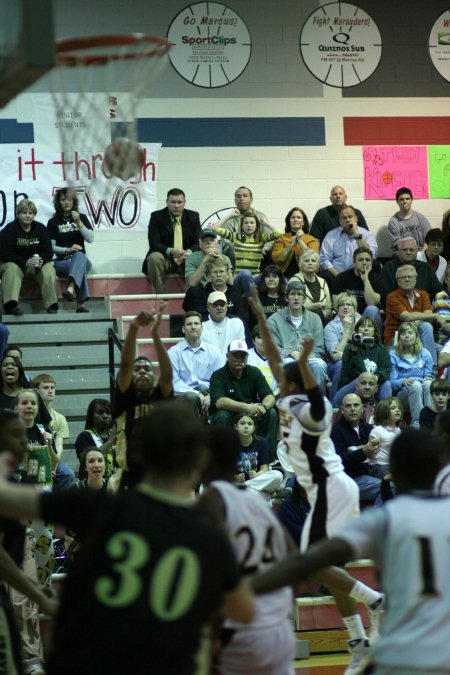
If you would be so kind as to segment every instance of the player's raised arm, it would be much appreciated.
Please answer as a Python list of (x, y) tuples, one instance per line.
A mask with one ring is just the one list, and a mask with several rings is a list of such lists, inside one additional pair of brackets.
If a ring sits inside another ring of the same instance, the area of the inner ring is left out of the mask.
[(273, 340), (272, 335), (269, 329), (262, 305), (259, 299), (256, 283), (251, 285), (251, 298), (249, 298), (249, 304), (254, 315), (257, 320), (266, 355), (272, 372), (277, 382), (280, 381), (283, 362), (279, 351)]
[(251, 577), (251, 584), (253, 591), (257, 595), (273, 591), (284, 586), (290, 586), (296, 583), (303, 581), (317, 572), (332, 565), (339, 565), (352, 559), (353, 551), (349, 544), (338, 538), (324, 541), (309, 548), (307, 552), (301, 555), (297, 554), (288, 557), (281, 561), (274, 564), (269, 570)]
[(301, 351), (298, 360), (298, 366), (303, 381), (305, 392), (308, 396), (311, 406), (311, 415), (314, 420), (318, 421), (323, 419), (325, 415), (325, 406), (323, 397), (320, 391), (313, 373), (309, 365), (308, 360), (314, 348), (314, 341), (313, 337), (308, 335), (303, 338)]

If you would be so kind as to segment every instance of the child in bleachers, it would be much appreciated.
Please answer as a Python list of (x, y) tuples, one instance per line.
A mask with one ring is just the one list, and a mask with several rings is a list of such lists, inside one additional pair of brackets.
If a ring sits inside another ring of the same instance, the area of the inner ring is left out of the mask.
[(400, 425), (403, 419), (403, 407), (399, 400), (395, 397), (389, 397), (380, 401), (376, 405), (374, 413), (374, 426), (370, 433), (369, 438), (379, 441), (379, 448), (375, 455), (369, 460), (371, 468), (370, 473), (374, 476), (382, 478), (389, 473), (389, 464), (390, 450), (393, 442), (397, 434), (401, 432)]
[(269, 232), (263, 232), (258, 218), (253, 212), (247, 212), (241, 217), (239, 233), (233, 232), (219, 226), (212, 226), (219, 235), (229, 240), (233, 243), (235, 254), (235, 278), (234, 282), (240, 286), (244, 291), (245, 295), (250, 296), (250, 284), (252, 277), (257, 275), (259, 271), (261, 260), (265, 251), (265, 245), (283, 234), (277, 231)]
[(239, 435), (241, 446), (241, 452), (238, 461), (236, 483), (245, 485), (261, 494), (268, 503), (271, 499), (271, 494), (281, 486), (283, 479), (283, 474), (279, 471), (269, 469), (270, 454), (268, 445), (265, 438), (255, 435), (255, 421), (246, 413), (242, 412), (237, 415), (235, 419), (235, 427)]
[(430, 389), (431, 402), (420, 411), (419, 422), (422, 429), (428, 428), (432, 431), (434, 428), (435, 419), (439, 414), (448, 409), (450, 389), (450, 383), (446, 380), (436, 379), (431, 382)]

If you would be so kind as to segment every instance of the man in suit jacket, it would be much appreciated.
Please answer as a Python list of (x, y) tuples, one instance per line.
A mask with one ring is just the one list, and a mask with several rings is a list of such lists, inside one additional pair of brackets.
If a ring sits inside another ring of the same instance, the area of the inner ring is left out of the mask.
[[(143, 263), (142, 272), (148, 274), (156, 293), (165, 293), (165, 280), (168, 273), (176, 272), (184, 276), (184, 261), (191, 252), (199, 248), (199, 238), (201, 230), (199, 213), (185, 208), (185, 194), (180, 188), (173, 188), (167, 192), (166, 208), (152, 212), (148, 228), (149, 251)], [(178, 219), (181, 223), (182, 237), (182, 246), (175, 246), (175, 231)]]

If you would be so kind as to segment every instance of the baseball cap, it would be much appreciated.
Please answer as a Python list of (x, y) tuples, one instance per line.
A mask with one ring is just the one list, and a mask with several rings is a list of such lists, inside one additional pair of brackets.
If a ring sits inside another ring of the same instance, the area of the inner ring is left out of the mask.
[(227, 305), (227, 299), (225, 293), (219, 291), (215, 291), (211, 293), (210, 293), (207, 300), (207, 304), (213, 304), (219, 300), (225, 302)]
[(200, 234), (199, 237), (201, 239), (206, 237), (210, 237), (217, 238), (218, 235), (217, 234), (214, 230), (210, 229), (203, 229)]
[(227, 353), (238, 352), (243, 352), (248, 354), (249, 353), (248, 348), (245, 342), (246, 341), (238, 340), (233, 340), (229, 345), (227, 349)]
[(293, 280), (288, 283), (286, 290), (286, 294), (287, 296), (290, 292), (295, 290), (303, 292), (306, 296), (306, 286), (299, 280)]

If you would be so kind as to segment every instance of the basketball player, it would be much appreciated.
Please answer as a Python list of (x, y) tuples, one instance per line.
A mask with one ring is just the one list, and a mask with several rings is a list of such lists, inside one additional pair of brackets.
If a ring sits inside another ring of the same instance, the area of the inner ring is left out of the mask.
[(81, 534), (81, 550), (70, 571), (63, 590), (60, 612), (56, 621), (52, 649), (48, 662), (47, 675), (98, 675), (101, 671), (113, 675), (143, 675), (149, 672), (167, 675), (202, 675), (208, 673), (209, 623), (220, 607), (228, 618), (245, 623), (253, 619), (255, 606), (247, 581), (241, 581), (232, 549), (224, 533), (201, 518), (190, 506), (190, 494), (207, 460), (207, 431), (197, 416), (193, 416), (185, 404), (163, 401), (138, 422), (133, 450), (143, 467), (144, 479), (136, 489), (113, 495), (105, 491), (78, 490), (39, 494), (25, 486), (13, 486), (0, 477), (0, 513), (21, 518), (39, 517), (67, 525)]
[(262, 593), (304, 579), (323, 567), (362, 557), (374, 559), (381, 572), (383, 587), (388, 598), (380, 638), (373, 649), (374, 675), (442, 675), (450, 673), (450, 643), (448, 639), (450, 620), (450, 497), (433, 497), (432, 490), (436, 475), (440, 468), (440, 447), (427, 430), (408, 429), (397, 436), (391, 448), (390, 467), (398, 495), (378, 509), (370, 509), (338, 531), (332, 539), (314, 546), (303, 555), (290, 557), (253, 580), (254, 590)]
[[(268, 505), (253, 491), (243, 486), (233, 485), (236, 472), (236, 466), (241, 449), (239, 437), (236, 431), (228, 427), (211, 427), (210, 432), (211, 457), (204, 478), (204, 483), (210, 486), (203, 492), (196, 506), (211, 516), (225, 529), (229, 536), (242, 573), (246, 575), (267, 569), (276, 561), (286, 557), (287, 553), (295, 550), (294, 542), (289, 542), (280, 522)], [(293, 601), (292, 589), (283, 588), (275, 592), (262, 596), (258, 599), (256, 616), (249, 625), (226, 620), (222, 634), (222, 647), (217, 660), (216, 675), (244, 675), (248, 674), (269, 675), (293, 675), (294, 639), (292, 626), (287, 617)]]
[[(285, 467), (295, 472), (299, 485), (305, 489), (311, 508), (304, 525), (301, 538), (301, 550), (305, 551), (310, 545), (325, 537), (331, 536), (341, 526), (359, 513), (359, 493), (357, 485), (345, 472), (341, 461), (330, 438), (332, 419), (332, 408), (330, 402), (321, 394), (307, 360), (315, 345), (311, 335), (304, 338), (298, 362), (292, 362), (284, 365), (272, 337), (255, 286), (252, 291), (251, 307), (258, 321), (266, 355), (273, 374), (280, 387), (281, 397), (277, 404), (280, 418), (281, 439), (279, 459)], [(349, 632), (349, 649), (352, 659), (344, 675), (351, 675), (357, 672), (359, 661), (369, 652), (369, 645), (357, 607), (356, 599), (368, 606), (372, 623), (370, 639), (376, 641), (383, 602), (383, 596), (338, 568), (331, 568), (313, 576), (315, 580), (328, 587), (333, 596), (344, 623)]]

